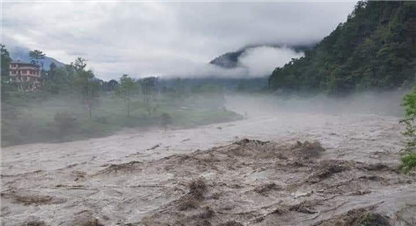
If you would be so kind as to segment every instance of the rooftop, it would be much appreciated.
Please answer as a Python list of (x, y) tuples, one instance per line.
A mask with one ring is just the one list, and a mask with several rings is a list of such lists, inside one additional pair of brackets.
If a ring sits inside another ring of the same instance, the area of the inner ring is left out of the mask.
[(41, 66), (31, 63), (18, 60), (16, 61), (12, 61), (11, 64), (17, 64), (30, 66), (35, 67), (39, 67)]

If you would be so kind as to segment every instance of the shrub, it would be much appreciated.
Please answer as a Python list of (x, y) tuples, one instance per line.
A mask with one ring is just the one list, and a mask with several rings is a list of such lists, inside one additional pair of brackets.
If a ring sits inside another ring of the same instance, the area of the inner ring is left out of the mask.
[(379, 214), (375, 213), (368, 213), (364, 215), (363, 215), (361, 220), (359, 221), (358, 226), (388, 226), (390, 225), (386, 218), (383, 216)]
[(416, 126), (415, 122), (416, 114), (416, 89), (415, 89), (410, 93), (408, 94), (404, 97), (402, 106), (404, 107), (405, 113), (405, 118), (401, 121), (406, 127), (405, 131), (401, 134), (405, 135), (408, 138), (407, 143), (405, 150), (405, 151), (410, 152), (414, 152), (416, 145)]
[(409, 172), (413, 169), (416, 168), (416, 153), (407, 153), (401, 157), (401, 161), (402, 163), (400, 167), (400, 168), (404, 173), (408, 173)]
[(182, 211), (193, 209), (195, 209), (199, 207), (199, 202), (200, 201), (191, 196), (187, 196), (179, 203), (178, 208), (181, 212)]
[(36, 221), (30, 221), (23, 224), (25, 226), (47, 226), (47, 224), (43, 221), (38, 221), (34, 220)]
[(99, 117), (95, 117), (94, 120), (96, 122), (103, 124), (108, 124), (108, 120), (107, 117), (103, 116), (97, 116)]
[(183, 211), (185, 210), (194, 209), (198, 208), (200, 203), (204, 198), (204, 194), (207, 190), (207, 185), (204, 179), (202, 178), (198, 178), (196, 179), (192, 179), (189, 183), (188, 185), (189, 189), (189, 193), (181, 199), (180, 203), (179, 204), (179, 210)]
[(202, 178), (196, 178), (198, 179), (193, 179), (189, 184), (189, 188), (190, 192), (189, 193), (197, 199), (199, 200), (203, 199), (203, 196), (207, 189), (207, 186), (205, 180)]
[(415, 122), (416, 116), (416, 87), (409, 93), (404, 97), (403, 104), (405, 112), (405, 119), (400, 121), (406, 125), (406, 130), (403, 134), (408, 137), (407, 145), (405, 149), (405, 153), (401, 158), (402, 165), (401, 163), (400, 169), (405, 173), (407, 173), (416, 167), (416, 126)]

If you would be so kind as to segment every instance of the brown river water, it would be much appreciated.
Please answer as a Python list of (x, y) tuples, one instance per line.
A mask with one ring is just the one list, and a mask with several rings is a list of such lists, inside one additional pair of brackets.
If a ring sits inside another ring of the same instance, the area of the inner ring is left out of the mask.
[(416, 225), (416, 174), (403, 175), (398, 170), (400, 151), (406, 142), (401, 134), (403, 126), (399, 124), (400, 117), (389, 114), (360, 113), (349, 111), (347, 106), (343, 111), (307, 111), (300, 109), (280, 110), (265, 103), (270, 100), (255, 99), (243, 105), (239, 97), (227, 97), (227, 108), (247, 116), (241, 120), (187, 129), (166, 130), (154, 129), (146, 131), (132, 130), (124, 131), (108, 137), (54, 144), (40, 143), (2, 148), (1, 165), (1, 222), (3, 226), (16, 225), (351, 225), (359, 220), (363, 213), (377, 213), (392, 225)]

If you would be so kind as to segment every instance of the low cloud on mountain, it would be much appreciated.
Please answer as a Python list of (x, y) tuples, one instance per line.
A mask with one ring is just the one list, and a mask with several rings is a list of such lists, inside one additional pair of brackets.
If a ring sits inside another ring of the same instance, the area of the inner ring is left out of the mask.
[(2, 13), (3, 42), (7, 47), (20, 46), (32, 49), (40, 49), (50, 56), (62, 62), (68, 63), (79, 56), (86, 58), (98, 77), (105, 79), (117, 78), (125, 72), (135, 77), (156, 75), (161, 76), (185, 75), (194, 76), (203, 76), (218, 72), (223, 76), (237, 76), (241, 72), (240, 76), (257, 76), (268, 72), (274, 64), (278, 66), (291, 58), (300, 55), (283, 49), (254, 49), (239, 60), (244, 67), (229, 71), (206, 65), (210, 60), (226, 52), (232, 51), (248, 45), (265, 44), (298, 45), (315, 43), (331, 32), (339, 23), (345, 21), (355, 2), (332, 3), (328, 2), (281, 2), (269, 3), (239, 2), (214, 2), (210, 3), (188, 2), (179, 3), (157, 2), (40, 2), (33, 3), (25, 2), (18, 3), (4, 2)]

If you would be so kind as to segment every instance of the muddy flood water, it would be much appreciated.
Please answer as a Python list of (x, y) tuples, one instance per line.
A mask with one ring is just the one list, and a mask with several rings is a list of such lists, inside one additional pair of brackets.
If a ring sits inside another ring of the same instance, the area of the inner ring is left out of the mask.
[(386, 114), (306, 111), (280, 111), (275, 108), (263, 109), (257, 99), (252, 102), (259, 104), (246, 109), (233, 98), (228, 98), (228, 108), (246, 116), (244, 120), (179, 130), (124, 131), (112, 136), (73, 142), (50, 144), (43, 143), (8, 147), (2, 149), (1, 168), (1, 225), (180, 225), (231, 225), (356, 225), (370, 219), (383, 225), (416, 225), (416, 178), (414, 173), (404, 175), (397, 170), (399, 163), (399, 152), (404, 147), (403, 126), (399, 124), (400, 117)]

